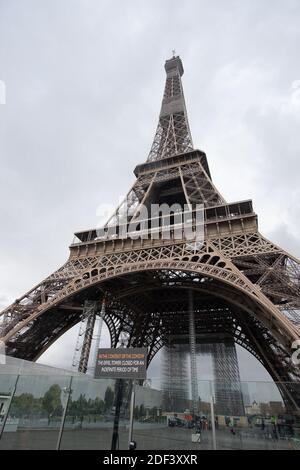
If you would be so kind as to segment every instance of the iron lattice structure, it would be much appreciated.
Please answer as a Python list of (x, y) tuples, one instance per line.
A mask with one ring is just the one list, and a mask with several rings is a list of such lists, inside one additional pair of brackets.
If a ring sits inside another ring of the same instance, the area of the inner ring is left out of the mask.
[(178, 411), (176, 412), (184, 412), (189, 406), (189, 392), (187, 384), (189, 383), (189, 377), (187, 364), (188, 354), (189, 351), (186, 344), (183, 344), (175, 342), (170, 337), (169, 344), (165, 346), (163, 358), (163, 366), (162, 370), (163, 374), (162, 378), (163, 396), (163, 409), (170, 412)]
[[(193, 367), (193, 361), (201, 362), (205, 356), (211, 356), (214, 376), (217, 380), (214, 383), (215, 409), (217, 414), (228, 416), (232, 415), (241, 416), (245, 414), (243, 395), (240, 379), (237, 355), (234, 340), (232, 336), (224, 334), (204, 334), (206, 335), (196, 337), (196, 345), (194, 351), (187, 342), (188, 339), (182, 335), (175, 337), (170, 337), (170, 342), (165, 348), (163, 362), (163, 374), (164, 408), (168, 411), (184, 412), (188, 408), (192, 409), (195, 415), (201, 413), (201, 397), (203, 392), (207, 394), (207, 382), (203, 382), (203, 387), (199, 386), (197, 379), (197, 374), (196, 367)], [(191, 370), (189, 374), (186, 360), (190, 354), (191, 366)], [(191, 402), (188, 401), (189, 391), (189, 384), (191, 387)], [(190, 376), (196, 379), (196, 380), (190, 380)]]
[[(70, 247), (70, 256), (65, 264), (2, 312), (1, 339), (5, 342), (8, 354), (30, 360), (36, 360), (54, 341), (81, 319), (86, 301), (101, 303), (104, 297), (106, 306), (103, 318), (110, 332), (112, 346), (116, 348), (122, 335), (126, 334), (128, 346), (148, 346), (148, 363), (163, 345), (168, 344), (170, 336), (181, 334), (189, 338), (192, 320), (196, 339), (211, 335), (220, 338), (225, 334), (252, 353), (266, 368), (275, 381), (288, 382), (283, 388), (284, 397), (295, 407), (299, 407), (299, 397), (294, 393), (293, 384), (300, 379), (299, 368), (291, 361), (292, 343), (300, 337), (300, 261), (261, 235), (251, 200), (227, 203), (213, 184), (205, 152), (193, 148), (181, 82), (183, 67), (179, 56), (166, 61), (166, 86), (157, 130), (148, 160), (134, 169), (136, 180), (125, 198), (104, 227), (105, 236), (95, 229), (76, 233), (74, 241)], [(204, 243), (191, 245), (184, 235), (180, 238), (174, 236), (175, 230), (171, 224), (171, 237), (167, 240), (163, 235), (163, 227), (158, 228), (158, 238), (138, 237), (134, 239), (120, 235), (138, 216), (142, 205), (175, 203), (182, 205), (187, 204), (193, 216), (197, 204), (204, 204)], [(189, 312), (189, 297), (191, 290), (193, 298), (193, 319)]]
[(183, 91), (181, 77), (183, 74), (183, 67), (181, 61), (177, 61), (177, 67), (174, 67), (174, 59), (166, 62), (165, 68), (167, 73), (166, 83), (161, 110), (157, 129), (151, 149), (148, 157), (148, 161), (153, 161), (169, 157), (178, 154), (185, 153), (193, 149), (192, 139), (187, 117), (185, 102), (183, 96)]

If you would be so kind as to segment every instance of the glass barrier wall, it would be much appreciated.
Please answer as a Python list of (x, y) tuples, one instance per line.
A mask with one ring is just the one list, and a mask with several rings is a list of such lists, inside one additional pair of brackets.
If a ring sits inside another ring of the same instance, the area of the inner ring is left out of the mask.
[(10, 375), (2, 374), (0, 377), (0, 449), (3, 442), (4, 428), (7, 432), (10, 430), (16, 429), (16, 421), (12, 420), (13, 419), (8, 419), (8, 413), (15, 390), (18, 378), (18, 375)]
[[(127, 449), (130, 436), (137, 444), (137, 449), (157, 450), (256, 449), (300, 450), (300, 383), (246, 382), (232, 383), (197, 381), (197, 393), (186, 392), (186, 385), (174, 379), (170, 388), (159, 379), (151, 379), (144, 381), (101, 379), (96, 380), (86, 376), (17, 375), (0, 373), (0, 449), (109, 449), (113, 448), (123, 450)], [(133, 419), (130, 423), (130, 410)]]
[(186, 450), (212, 449), (213, 445), (212, 424), (210, 399), (211, 393), (212, 395), (210, 382), (199, 382), (198, 385), (199, 396), (195, 404), (184, 392), (186, 386), (178, 380), (172, 382), (172, 388), (168, 389), (164, 389), (158, 380), (153, 379), (146, 382), (146, 386), (135, 384), (135, 399), (133, 429), (133, 439), (137, 444), (137, 449), (169, 450), (173, 449)]
[[(70, 386), (70, 391), (66, 410), (60, 449), (111, 449), (113, 434), (115, 431), (115, 449), (128, 449), (129, 416), (130, 400), (132, 385), (131, 381), (106, 379), (88, 380), (84, 377), (74, 377)], [(120, 404), (120, 410), (117, 406), (117, 400)]]
[[(6, 403), (6, 420), (0, 442), (0, 449), (55, 449), (62, 418), (63, 410), (63, 394), (68, 385), (69, 377), (61, 376), (31, 376), (19, 375), (16, 380), (14, 393), (12, 397), (7, 394)], [(0, 375), (1, 391), (4, 383), (5, 389), (5, 376)]]
[(255, 449), (276, 450), (300, 449), (300, 412), (299, 408), (300, 388), (300, 383), (245, 382), (226, 386), (213, 382), (215, 415), (217, 420), (216, 433), (216, 445), (218, 449)]

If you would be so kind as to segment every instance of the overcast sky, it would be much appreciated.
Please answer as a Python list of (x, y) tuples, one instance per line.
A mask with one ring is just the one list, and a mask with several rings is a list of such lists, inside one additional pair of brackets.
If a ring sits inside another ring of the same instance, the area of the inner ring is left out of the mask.
[[(173, 48), (181, 56), (185, 70), (183, 82), (194, 146), (207, 153), (214, 182), (229, 202), (252, 198), (262, 233), (300, 257), (299, 155), (300, 151), (300, 76), (299, 55), (300, 33), (300, 0), (179, 0), (0, 0), (0, 79), (6, 83), (6, 105), (0, 105), (0, 308), (7, 305), (61, 265), (68, 258), (68, 247), (75, 231), (97, 225), (97, 207), (102, 203), (116, 203), (134, 181), (133, 167), (147, 158), (157, 123), (165, 79), (164, 61), (171, 57)], [(67, 336), (44, 355), (44, 361), (61, 364), (62, 354), (68, 366), (74, 346), (74, 333)], [(253, 361), (249, 361), (244, 379), (266, 377)], [(240, 359), (244, 364), (249, 355), (239, 352)]]

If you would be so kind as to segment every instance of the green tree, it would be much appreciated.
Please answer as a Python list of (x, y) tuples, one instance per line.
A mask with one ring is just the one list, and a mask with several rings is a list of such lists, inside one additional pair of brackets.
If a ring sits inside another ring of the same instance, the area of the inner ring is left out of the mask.
[(59, 385), (55, 384), (53, 384), (45, 394), (42, 401), (43, 408), (45, 409), (48, 415), (48, 426), (50, 423), (51, 417), (55, 415), (60, 413), (62, 409), (61, 396), (61, 389)]
[(30, 416), (31, 413), (38, 412), (41, 410), (41, 405), (40, 400), (39, 398), (35, 398), (31, 393), (22, 393), (21, 395), (17, 396), (14, 397), (11, 408), (11, 412), (14, 416), (21, 417), (26, 417)]

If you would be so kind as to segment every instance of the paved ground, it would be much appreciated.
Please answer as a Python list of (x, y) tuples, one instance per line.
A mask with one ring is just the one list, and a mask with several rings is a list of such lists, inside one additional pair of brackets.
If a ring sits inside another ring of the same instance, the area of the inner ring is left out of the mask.
[[(191, 438), (192, 431), (184, 428), (154, 427), (152, 424), (148, 429), (146, 425), (134, 431), (134, 438), (138, 445), (138, 449), (155, 450), (198, 450), (212, 449), (212, 435), (210, 431), (204, 431), (202, 434), (201, 442), (193, 443)], [(235, 436), (231, 435), (228, 429), (219, 429), (217, 432), (217, 449), (266, 449), (270, 450), (281, 449), (300, 449), (299, 441), (290, 440), (277, 440), (266, 438), (258, 430), (238, 431)], [(58, 435), (58, 429), (54, 430), (41, 430), (34, 430), (11, 432), (4, 433), (0, 443), (0, 449), (55, 449)], [(103, 428), (97, 429), (84, 429), (66, 430), (63, 435), (61, 449), (110, 449), (111, 441), (111, 429)], [(126, 449), (128, 440), (128, 429), (124, 426), (120, 428), (119, 449)]]

